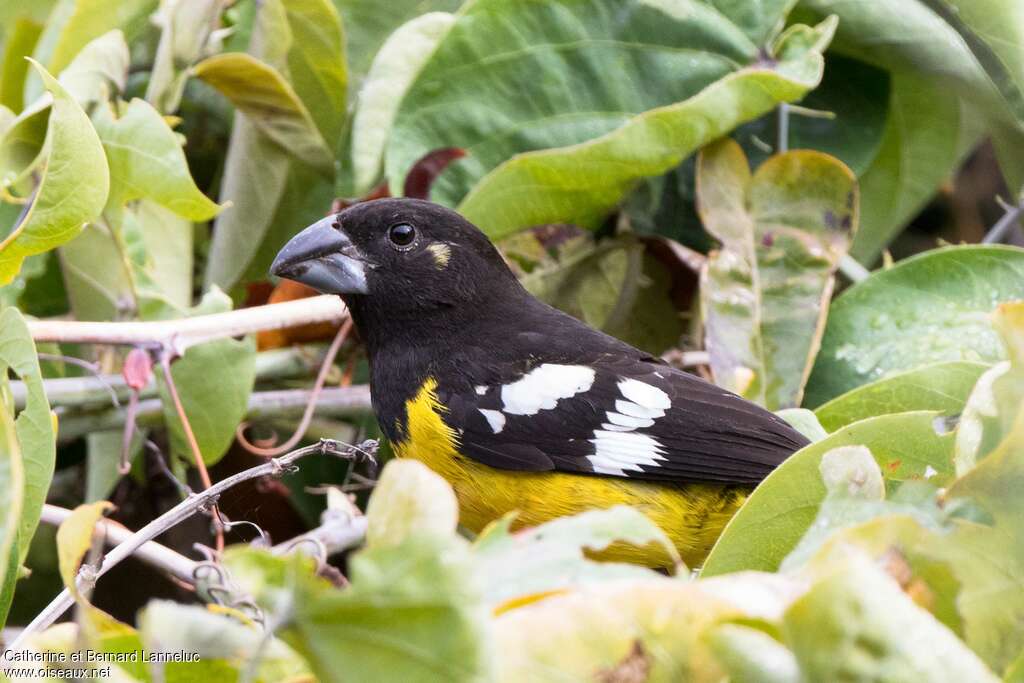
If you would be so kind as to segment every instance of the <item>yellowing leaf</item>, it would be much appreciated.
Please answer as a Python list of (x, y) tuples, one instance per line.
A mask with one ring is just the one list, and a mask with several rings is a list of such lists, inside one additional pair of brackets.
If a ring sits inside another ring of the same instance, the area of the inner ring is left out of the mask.
[(389, 461), (384, 468), (367, 508), (367, 545), (371, 547), (390, 547), (419, 536), (450, 536), (454, 534), (458, 518), (458, 506), (453, 490), (447, 482), (419, 461), (407, 459)]
[(838, 261), (847, 252), (857, 225), (857, 188), (854, 174), (836, 158), (806, 149), (772, 157), (751, 175), (741, 147), (729, 138), (706, 147), (698, 161), (697, 192), (700, 214), (707, 231), (721, 242), (720, 250), (711, 252), (702, 273), (701, 302), (711, 367), (716, 383), (772, 410), (798, 406), (820, 340)]
[(100, 141), (88, 118), (63, 87), (40, 66), (35, 65), (53, 97), (46, 142), (46, 165), (30, 209), (21, 222), (0, 244), (0, 286), (10, 283), (17, 274), (24, 259), (30, 255), (47, 251), (68, 241), (80, 232), (84, 224), (98, 216), (106, 203), (109, 187), (109, 171)]
[(67, 519), (62, 522), (57, 531), (57, 545), (60, 574), (65, 585), (78, 601), (84, 600), (78, 589), (76, 578), (85, 555), (93, 545), (93, 533), (96, 525), (106, 512), (114, 507), (108, 500), (78, 506)]
[(312, 119), (308, 110), (289, 83), (278, 70), (248, 54), (240, 53), (227, 53), (205, 59), (194, 67), (193, 74), (217, 89), (248, 117), (259, 130), (298, 159), (327, 174), (333, 173), (333, 155)]

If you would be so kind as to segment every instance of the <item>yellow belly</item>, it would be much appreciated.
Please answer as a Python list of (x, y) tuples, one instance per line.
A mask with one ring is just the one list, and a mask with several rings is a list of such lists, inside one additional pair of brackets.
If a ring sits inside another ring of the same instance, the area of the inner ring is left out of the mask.
[[(743, 502), (746, 492), (734, 487), (707, 484), (663, 485), (618, 478), (551, 472), (534, 473), (499, 470), (476, 462), (458, 453), (456, 436), (440, 417), (443, 407), (437, 401), (434, 380), (428, 380), (414, 399), (407, 402), (406, 441), (394, 444), (397, 456), (418, 459), (447, 480), (454, 489), (460, 505), (460, 524), (477, 533), (491, 522), (514, 510), (518, 510), (515, 527), (533, 526), (557, 517), (622, 504), (633, 506), (644, 513), (669, 536), (688, 566), (699, 566), (729, 519)], [(668, 559), (663, 552), (652, 546), (640, 549), (622, 546), (615, 549), (614, 558), (663, 567)]]

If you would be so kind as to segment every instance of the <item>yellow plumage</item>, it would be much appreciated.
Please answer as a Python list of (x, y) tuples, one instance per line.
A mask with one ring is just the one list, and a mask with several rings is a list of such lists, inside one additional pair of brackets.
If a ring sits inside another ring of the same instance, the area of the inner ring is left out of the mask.
[[(515, 524), (520, 527), (537, 525), (556, 517), (622, 504), (636, 507), (664, 530), (689, 566), (699, 565), (727, 522), (746, 497), (744, 490), (738, 487), (707, 484), (663, 485), (618, 478), (547, 472), (536, 473), (500, 470), (483, 465), (459, 454), (457, 434), (440, 418), (445, 409), (437, 400), (435, 379), (429, 378), (414, 397), (406, 402), (407, 418), (404, 441), (394, 444), (398, 456), (418, 459), (447, 480), (454, 489), (460, 504), (460, 522), (469, 529), (477, 533), (489, 523), (514, 510), (520, 511)], [(654, 545), (641, 548), (615, 547), (614, 558), (655, 566), (664, 566), (668, 561), (666, 554)]]

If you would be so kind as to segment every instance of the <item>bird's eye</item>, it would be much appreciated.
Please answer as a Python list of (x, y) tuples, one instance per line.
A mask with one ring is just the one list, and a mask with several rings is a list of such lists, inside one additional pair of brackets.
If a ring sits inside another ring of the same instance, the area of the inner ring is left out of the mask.
[(402, 247), (406, 247), (413, 243), (416, 236), (416, 230), (410, 223), (399, 223), (390, 227), (388, 235), (390, 240), (395, 246)]

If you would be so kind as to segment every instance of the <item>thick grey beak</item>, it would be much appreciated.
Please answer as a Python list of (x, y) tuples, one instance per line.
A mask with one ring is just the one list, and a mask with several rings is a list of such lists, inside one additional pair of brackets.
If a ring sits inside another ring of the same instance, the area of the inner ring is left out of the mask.
[(336, 217), (329, 216), (306, 228), (290, 240), (277, 255), (271, 267), (271, 273), (277, 276), (297, 281), (324, 293), (343, 294), (368, 294), (365, 264), (359, 251), (343, 231), (336, 227)]

